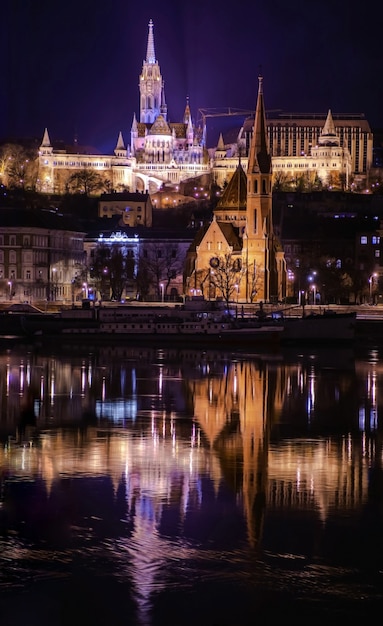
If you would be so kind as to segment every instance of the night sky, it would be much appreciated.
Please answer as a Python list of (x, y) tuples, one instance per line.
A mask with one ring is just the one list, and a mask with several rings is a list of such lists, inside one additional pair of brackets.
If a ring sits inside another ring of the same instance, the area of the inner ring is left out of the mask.
[[(375, 0), (363, 2), (363, 11), (339, 0), (272, 0), (238, 0), (229, 4), (216, 0), (169, 0), (134, 3), (130, 0), (66, 0), (2, 0), (0, 30), (1, 59), (0, 139), (11, 137), (41, 137), (46, 126), (52, 141), (61, 139), (71, 144), (76, 134), (79, 143), (107, 153), (113, 151), (120, 129), (129, 144), (133, 112), (139, 113), (138, 81), (146, 51), (149, 19), (153, 19), (156, 56), (164, 79), (169, 121), (180, 122), (188, 95), (194, 122), (198, 119), (198, 109), (231, 107), (251, 110), (255, 108), (259, 71), (263, 73), (265, 102), (269, 117), (276, 111), (326, 114), (329, 108), (335, 114), (364, 113), (373, 129), (383, 127), (383, 32), (382, 27), (383, 5)], [(214, 118), (208, 120), (208, 145), (220, 128), (240, 121), (236, 119)]]

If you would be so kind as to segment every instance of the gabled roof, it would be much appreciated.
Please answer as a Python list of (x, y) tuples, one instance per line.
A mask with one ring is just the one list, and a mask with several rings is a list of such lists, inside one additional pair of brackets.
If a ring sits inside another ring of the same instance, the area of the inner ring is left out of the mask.
[(234, 252), (238, 252), (242, 250), (242, 239), (239, 234), (239, 229), (232, 224), (227, 222), (220, 222), (214, 219), (211, 223), (203, 226), (197, 233), (190, 247), (190, 251), (196, 251), (196, 247), (200, 245), (210, 229), (215, 225), (219, 227), (228, 245), (232, 247)]
[(170, 135), (171, 131), (169, 126), (163, 115), (159, 114), (156, 119), (152, 125), (149, 131), (149, 134), (154, 135)]
[(242, 238), (239, 236), (239, 228), (234, 226), (230, 223), (226, 222), (217, 222), (217, 224), (220, 228), (228, 244), (232, 247), (234, 252), (238, 252), (242, 250), (242, 246), (243, 242)]
[[(187, 125), (181, 122), (179, 123), (167, 122), (168, 130), (167, 134), (171, 135), (174, 128), (176, 137), (177, 138), (185, 138), (186, 136)], [(146, 133), (155, 134), (152, 130), (153, 124), (149, 123), (137, 122), (137, 129), (138, 137), (145, 137)], [(160, 132), (156, 134), (161, 134)]]

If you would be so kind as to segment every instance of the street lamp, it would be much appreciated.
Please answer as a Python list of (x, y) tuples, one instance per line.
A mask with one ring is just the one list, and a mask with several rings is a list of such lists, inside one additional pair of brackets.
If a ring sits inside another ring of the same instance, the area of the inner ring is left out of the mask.
[(164, 302), (164, 284), (162, 283), (160, 283), (161, 295), (161, 301)]
[(11, 301), (12, 297), (12, 281), (8, 281), (9, 291), (9, 298)]
[(315, 306), (316, 302), (316, 285), (314, 284), (312, 285), (313, 297), (313, 303)]
[(88, 286), (87, 282), (84, 282), (83, 285), (84, 294), (84, 298), (87, 299), (88, 297)]
[(372, 295), (374, 279), (375, 278), (377, 277), (377, 273), (375, 271), (369, 278), (369, 291), (370, 303), (372, 303)]

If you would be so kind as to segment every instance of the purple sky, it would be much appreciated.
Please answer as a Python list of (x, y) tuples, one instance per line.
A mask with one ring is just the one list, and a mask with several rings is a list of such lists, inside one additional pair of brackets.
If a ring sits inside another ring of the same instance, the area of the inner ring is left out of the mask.
[[(138, 113), (138, 79), (145, 55), (149, 19), (153, 19), (156, 55), (164, 78), (169, 121), (180, 121), (188, 95), (194, 120), (198, 117), (198, 109), (230, 107), (253, 110), (255, 106), (259, 69), (263, 73), (266, 110), (325, 114), (330, 107), (334, 113), (364, 113), (373, 128), (383, 128), (383, 52), (381, 26), (383, 10), (377, 2), (364, 4), (364, 14), (339, 0), (299, 0), (288, 3), (283, 0), (239, 0), (229, 5), (217, 0), (165, 0), (158, 2), (147, 1), (142, 5), (126, 0), (59, 2), (52, 0), (2, 0), (0, 35), (2, 54), (0, 113), (0, 137), (41, 137), (47, 125), (52, 140), (59, 138), (71, 143), (76, 133), (79, 142), (106, 152), (113, 150), (120, 129), (128, 144), (133, 113)], [(208, 119), (208, 138), (215, 134), (219, 125), (227, 127), (228, 119)]]

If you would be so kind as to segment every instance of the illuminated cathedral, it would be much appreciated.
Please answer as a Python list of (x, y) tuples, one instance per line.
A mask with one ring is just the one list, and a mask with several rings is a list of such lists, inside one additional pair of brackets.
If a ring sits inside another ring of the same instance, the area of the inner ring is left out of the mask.
[(39, 152), (39, 174), (38, 187), (40, 191), (48, 193), (62, 193), (67, 192), (71, 174), (79, 170), (86, 170), (98, 173), (108, 186), (115, 191), (144, 191), (155, 194), (165, 183), (177, 186), (184, 181), (199, 178), (210, 173), (210, 167), (205, 146), (206, 128), (196, 128), (193, 123), (189, 102), (187, 97), (183, 118), (180, 122), (169, 121), (165, 93), (165, 84), (155, 52), (153, 23), (150, 19), (146, 54), (139, 80), (139, 120), (134, 113), (130, 135), (130, 145), (126, 143), (122, 132), (119, 133), (113, 155), (99, 155), (81, 154), (78, 146), (57, 150), (52, 143), (48, 129), (45, 130)]

